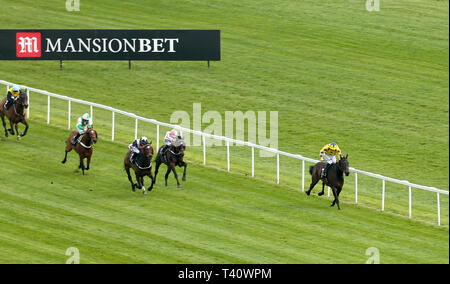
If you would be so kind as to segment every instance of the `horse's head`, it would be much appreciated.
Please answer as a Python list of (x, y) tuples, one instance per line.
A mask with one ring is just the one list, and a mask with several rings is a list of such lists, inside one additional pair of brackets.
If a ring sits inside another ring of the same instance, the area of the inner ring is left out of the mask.
[(96, 131), (92, 128), (90, 128), (87, 132), (90, 138), (94, 145), (95, 144), (96, 144), (98, 139), (98, 135)]
[(183, 157), (186, 149), (186, 145), (184, 139), (179, 136), (177, 140), (173, 143), (171, 147), (172, 147), (172, 152), (178, 157)]
[(28, 97), (26, 92), (21, 92), (18, 98), (17, 99), (17, 103), (25, 108), (28, 108)]
[(145, 145), (143, 149), (142, 149), (144, 156), (150, 158), (150, 160), (151, 160), (154, 154), (154, 150), (152, 146), (152, 142), (151, 142), (146, 145)]
[(340, 171), (344, 172), (346, 176), (349, 176), (350, 170), (349, 170), (348, 153), (346, 156), (341, 158), (338, 163), (338, 168), (339, 166)]

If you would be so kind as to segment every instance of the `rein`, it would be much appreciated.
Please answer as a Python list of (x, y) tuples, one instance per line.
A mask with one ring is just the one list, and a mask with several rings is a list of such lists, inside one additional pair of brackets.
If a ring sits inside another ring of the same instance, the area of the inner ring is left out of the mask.
[[(88, 146), (83, 143), (82, 140), (83, 137), (82, 137), (79, 142), (80, 145), (86, 149), (88, 149), (92, 148), (94, 144), (93, 143), (91, 138), (91, 144)], [(88, 133), (88, 137), (90, 137), (89, 134), (89, 132), (86, 132), (87, 135)]]

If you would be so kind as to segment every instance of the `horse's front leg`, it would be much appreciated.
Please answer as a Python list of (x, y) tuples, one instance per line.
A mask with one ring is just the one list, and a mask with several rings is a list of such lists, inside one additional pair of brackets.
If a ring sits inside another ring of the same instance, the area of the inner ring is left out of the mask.
[(83, 175), (85, 175), (85, 171), (84, 160), (84, 156), (83, 158), (80, 154), (80, 165), (79, 167), (82, 171)]
[(151, 180), (151, 185), (148, 189), (149, 193), (153, 188), (154, 184), (154, 179), (151, 171), (151, 169), (148, 175), (148, 176)]
[(10, 129), (8, 129), (11, 135), (15, 135), (14, 131), (13, 127), (14, 129), (14, 125), (12, 120), (10, 120)]
[(2, 122), (5, 132), (5, 137), (8, 137), (8, 132), (6, 127), (6, 123), (3, 115), (0, 117), (2, 118)]
[(310, 187), (308, 191), (306, 191), (306, 194), (309, 196), (312, 190), (318, 182), (319, 180), (315, 178), (314, 177), (313, 175), (312, 179), (312, 183), (311, 181)]
[(165, 175), (165, 185), (167, 188), (168, 184), (168, 177), (171, 171), (172, 171), (172, 168), (169, 164), (167, 170), (167, 171)]
[(91, 159), (92, 155), (88, 155), (87, 158), (87, 165), (86, 170), (89, 170), (90, 168)]
[(322, 183), (322, 190), (319, 194), (318, 192), (318, 196), (323, 196), (324, 194), (325, 187), (325, 183), (323, 181)]
[(184, 170), (183, 174), (182, 181), (186, 181), (186, 177), (187, 163), (183, 162), (181, 166), (185, 167), (184, 168)]
[(340, 206), (339, 201), (337, 190), (335, 187), (332, 187), (333, 194), (335, 199), (334, 200), (332, 203), (331, 207), (333, 207), (336, 203), (339, 211), (340, 210), (341, 210)]
[(176, 180), (177, 182), (177, 187), (180, 188), (181, 188), (181, 185), (178, 178), (178, 175), (175, 168), (176, 168), (175, 165), (176, 164), (173, 164), (172, 169), (173, 172)]
[(17, 135), (17, 139), (20, 140), (21, 136), (19, 133), (18, 128), (18, 123), (17, 123), (13, 126), (15, 126), (16, 133)]
[(22, 122), (21, 120), (22, 124), (26, 125), (25, 126), (25, 129), (23, 133), (20, 135), (23, 137), (27, 134), (29, 127), (29, 126), (25, 118), (23, 118)]

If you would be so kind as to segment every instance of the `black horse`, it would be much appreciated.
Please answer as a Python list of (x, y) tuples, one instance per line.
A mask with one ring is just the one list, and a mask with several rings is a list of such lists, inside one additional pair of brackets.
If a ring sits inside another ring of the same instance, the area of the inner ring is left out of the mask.
[[(324, 193), (325, 185), (329, 186), (333, 190), (334, 200), (331, 206), (334, 206), (336, 203), (339, 210), (341, 209), (339, 203), (339, 196), (344, 184), (344, 178), (343, 173), (347, 176), (349, 175), (349, 168), (348, 155), (345, 157), (341, 158), (338, 163), (331, 165), (328, 171), (327, 177), (322, 180), (322, 191), (317, 195), (322, 196)], [(327, 164), (323, 162), (319, 162), (315, 165), (310, 167), (310, 173), (312, 176), (312, 181), (309, 189), (305, 194), (310, 195), (311, 191), (314, 187), (321, 179), (321, 174), (322, 170)]]
[(179, 136), (172, 144), (169, 148), (164, 150), (165, 146), (162, 146), (158, 151), (157, 156), (155, 160), (156, 165), (154, 182), (156, 183), (156, 179), (160, 165), (163, 163), (167, 165), (168, 168), (165, 177), (165, 185), (167, 186), (168, 177), (171, 171), (173, 171), (175, 178), (177, 182), (177, 187), (182, 187), (178, 179), (178, 175), (175, 169), (177, 165), (178, 167), (184, 167), (184, 171), (182, 181), (186, 181), (186, 172), (187, 164), (183, 161), (184, 153), (186, 149), (185, 141)]

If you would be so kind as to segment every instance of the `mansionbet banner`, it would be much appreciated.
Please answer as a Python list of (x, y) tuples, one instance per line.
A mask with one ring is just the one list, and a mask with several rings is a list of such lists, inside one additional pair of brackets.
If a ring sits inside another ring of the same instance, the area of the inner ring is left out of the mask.
[(0, 30), (0, 60), (173, 60), (196, 61), (219, 61), (221, 57), (220, 50), (220, 30), (215, 30)]

